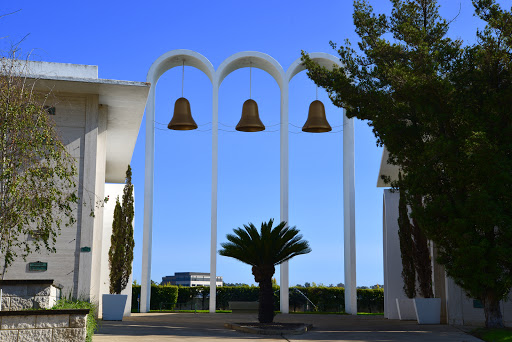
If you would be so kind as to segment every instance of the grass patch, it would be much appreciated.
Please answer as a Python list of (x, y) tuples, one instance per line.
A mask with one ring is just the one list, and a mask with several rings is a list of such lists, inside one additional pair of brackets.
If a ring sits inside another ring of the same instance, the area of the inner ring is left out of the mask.
[[(150, 313), (209, 313), (209, 310), (167, 310), (150, 310)], [(301, 314), (324, 315), (349, 315), (344, 312), (330, 312), (314, 311), (312, 312), (290, 312), (290, 314), (301, 315)], [(358, 312), (358, 315), (366, 315), (383, 316), (385, 313), (372, 313)], [(216, 310), (216, 313), (232, 313), (232, 310)], [(274, 311), (275, 315), (280, 314), (280, 311)], [(138, 310), (132, 310), (132, 313), (138, 313)], [(512, 340), (509, 341), (512, 342)]]
[[(209, 313), (209, 310), (150, 310), (150, 313)], [(216, 313), (231, 313), (231, 310), (216, 310)]]
[(357, 315), (369, 315), (382, 316), (385, 314), (383, 313), (372, 313), (358, 312)]
[(490, 342), (512, 342), (512, 329), (508, 328), (500, 329), (494, 329), (478, 328), (480, 329), (472, 330), (471, 334), (485, 341)]
[(317, 311), (314, 311), (310, 312), (290, 312), (290, 314), (299, 314), (297, 315), (304, 314), (321, 315), (346, 315), (346, 313), (344, 312), (327, 312)]
[(95, 332), (98, 328), (97, 323), (95, 318), (97, 309), (95, 305), (89, 302), (76, 299), (60, 299), (52, 308), (52, 310), (71, 309), (89, 309), (90, 311), (87, 316), (86, 331), (87, 331), (86, 338), (86, 342), (92, 342), (92, 338)]
[[(150, 310), (150, 313), (209, 313), (209, 310)], [(348, 315), (344, 312), (327, 312), (315, 311), (313, 312), (290, 312), (290, 314), (294, 314), (299, 315), (303, 314), (324, 315)], [(359, 312), (358, 315), (368, 315), (383, 316), (385, 313), (369, 313)], [(216, 313), (231, 313), (231, 310), (216, 310)], [(275, 315), (280, 314), (280, 311), (275, 311)], [(137, 313), (139, 311), (132, 310), (133, 313)]]
[[(311, 312), (290, 312), (290, 314), (304, 314), (323, 315), (348, 315), (347, 313), (343, 312), (326, 312), (318, 311), (315, 311)], [(369, 315), (382, 316), (385, 314), (383, 313), (372, 313), (358, 312), (358, 315)]]

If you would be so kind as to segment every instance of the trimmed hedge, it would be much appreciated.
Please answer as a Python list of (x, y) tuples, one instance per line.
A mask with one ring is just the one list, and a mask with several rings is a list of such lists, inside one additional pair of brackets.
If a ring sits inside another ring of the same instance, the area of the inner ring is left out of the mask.
[[(302, 309), (308, 302), (296, 289), (300, 291), (312, 301), (317, 307), (317, 311), (332, 312), (343, 312), (345, 309), (345, 303), (344, 288), (338, 287), (290, 287), (290, 311), (302, 311)], [(384, 311), (384, 289), (357, 289), (357, 306), (358, 312), (379, 313)], [(310, 310), (315, 308), (309, 303)]]
[(344, 312), (345, 303), (344, 288), (336, 287), (291, 287), (289, 291), (290, 297), (290, 311), (306, 311), (305, 307), (309, 307), (312, 312), (316, 308), (301, 294), (304, 294), (317, 307), (316, 311), (333, 312)]
[[(344, 288), (336, 287), (290, 287), (290, 311), (310, 311), (343, 312), (345, 308)], [(208, 309), (209, 287), (189, 287), (166, 285), (152, 285), (150, 310), (172, 309), (177, 303), (181, 309)], [(226, 286), (217, 288), (216, 310), (229, 310), (229, 301), (257, 301), (259, 297), (259, 287), (253, 286)], [(384, 289), (357, 289), (357, 303), (359, 312), (379, 313), (384, 311)], [(132, 286), (132, 310), (136, 311), (138, 307), (137, 299), (140, 294), (140, 286)], [(273, 286), (274, 292), (274, 307), (276, 311), (280, 308), (279, 286)], [(309, 298), (313, 305), (301, 294)]]
[[(151, 292), (150, 309), (153, 310), (169, 309), (173, 309), (177, 301), (178, 295), (178, 287), (173, 285), (151, 285)], [(139, 298), (141, 290), (141, 285), (132, 285), (132, 311), (138, 311), (138, 304), (137, 299)]]
[(177, 303), (180, 304), (178, 309), (186, 309), (193, 310), (197, 309), (196, 304), (198, 300), (194, 298), (199, 298), (200, 305), (200, 309), (207, 308), (209, 295), (209, 287), (192, 287), (178, 286), (178, 292)]
[(384, 289), (357, 289), (357, 306), (359, 312), (380, 313), (384, 313)]
[[(253, 286), (226, 286), (217, 288), (216, 310), (229, 310), (229, 301), (259, 301), (259, 287)], [(280, 306), (279, 293), (279, 286), (273, 286), (274, 296), (274, 309), (278, 311)]]

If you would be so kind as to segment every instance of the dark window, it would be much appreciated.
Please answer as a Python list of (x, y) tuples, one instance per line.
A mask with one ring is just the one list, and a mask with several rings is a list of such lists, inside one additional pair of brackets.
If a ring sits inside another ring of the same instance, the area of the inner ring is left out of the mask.
[(51, 115), (56, 115), (56, 108), (52, 106), (44, 106), (44, 108), (50, 116)]

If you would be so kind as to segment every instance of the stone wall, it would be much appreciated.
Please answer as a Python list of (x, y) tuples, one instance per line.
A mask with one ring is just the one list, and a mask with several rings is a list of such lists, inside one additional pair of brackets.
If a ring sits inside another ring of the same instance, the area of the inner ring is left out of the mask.
[(59, 286), (54, 284), (53, 280), (4, 280), (0, 282), (0, 288), (2, 291), (1, 311), (13, 311), (31, 309), (48, 309), (52, 307), (61, 296), (61, 290)]
[(38, 341), (53, 342), (81, 342), (85, 341), (86, 335), (86, 323), (89, 310), (79, 309), (74, 310), (46, 310), (18, 311), (0, 312), (0, 341), (5, 342), (34, 342)]

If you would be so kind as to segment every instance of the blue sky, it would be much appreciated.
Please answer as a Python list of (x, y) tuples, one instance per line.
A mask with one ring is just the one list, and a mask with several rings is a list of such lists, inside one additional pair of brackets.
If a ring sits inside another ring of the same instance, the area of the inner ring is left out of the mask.
[[(329, 46), (330, 40), (341, 44), (345, 38), (356, 41), (352, 19), (352, 1), (267, 1), (250, 2), (236, 1), (53, 1), (19, 0), (1, 3), (0, 14), (22, 9), (17, 13), (0, 19), (0, 48), (5, 51), (13, 43), (29, 34), (21, 45), (25, 52), (32, 52), (32, 59), (55, 62), (99, 65), (99, 78), (144, 81), (149, 67), (162, 54), (173, 49), (191, 49), (204, 55), (216, 68), (232, 54), (247, 50), (264, 52), (272, 56), (286, 69), (299, 57), (301, 51), (335, 53)], [(179, 132), (166, 130), (175, 100), (181, 96), (181, 68), (172, 69), (161, 78), (157, 86), (155, 184), (152, 279), (159, 282), (162, 276), (185, 271), (209, 272), (211, 164), (211, 85), (207, 77), (198, 70), (186, 67), (184, 95), (190, 100), (193, 116), (200, 126), (198, 131)], [(249, 69), (240, 69), (228, 76), (220, 88), (219, 113), (220, 128), (219, 143), (218, 242), (223, 242), (227, 233), (248, 222), (258, 224), (271, 218), (279, 219), (279, 134), (278, 129), (279, 117), (279, 88), (271, 76), (260, 70), (252, 70), (252, 97), (257, 101), (261, 118), (268, 131), (255, 134), (232, 132), (240, 117), (242, 104), (249, 97)], [(342, 111), (331, 104), (325, 92), (320, 88), (319, 99), (325, 103), (328, 118), (335, 134), (290, 134), (290, 162), (289, 223), (298, 227), (311, 245), (313, 252), (298, 257), (290, 262), (290, 285), (314, 282), (327, 285), (343, 282), (343, 247), (342, 126)], [(375, 188), (382, 150), (375, 145), (375, 138), (365, 122), (355, 121), (356, 161), (356, 229), (357, 285), (383, 284), (382, 229), (382, 189)], [(134, 278), (140, 282), (141, 274), (145, 124), (143, 120), (132, 160), (136, 201)], [(473, 14), (471, 0), (439, 0), (443, 17), (454, 19), (449, 35), (473, 44), (476, 28), (483, 25)], [(290, 132), (299, 132), (306, 119), (309, 103), (315, 99), (315, 86), (302, 72), (290, 83)], [(249, 267), (229, 258), (218, 256), (217, 270), (226, 282), (255, 283)], [(389, 13), (390, 2), (382, 0), (372, 0), (375, 11)], [(509, 8), (512, 1), (499, 1)]]

